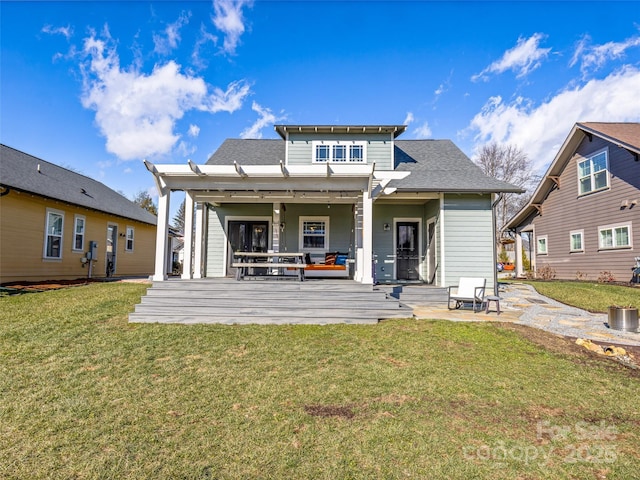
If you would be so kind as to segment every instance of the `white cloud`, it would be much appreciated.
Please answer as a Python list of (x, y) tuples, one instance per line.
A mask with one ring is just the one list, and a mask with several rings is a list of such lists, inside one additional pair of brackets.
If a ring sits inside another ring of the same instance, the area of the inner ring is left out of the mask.
[(128, 174), (129, 174), (133, 173), (133, 169), (129, 167), (128, 167), (123, 170), (123, 173)]
[(413, 130), (413, 132), (417, 139), (425, 139), (431, 137), (432, 133), (432, 132), (428, 124), (428, 122), (424, 122), (422, 125), (417, 128)]
[(223, 45), (223, 51), (228, 54), (234, 55), (241, 36), (245, 30), (244, 20), (242, 10), (244, 6), (252, 7), (253, 0), (214, 0), (214, 7), (215, 15), (212, 20), (217, 29), (225, 34)]
[(198, 38), (194, 46), (192, 54), (192, 63), (198, 68), (203, 69), (207, 67), (207, 63), (205, 59), (203, 59), (201, 55), (201, 51), (206, 44), (210, 42), (217, 45), (218, 38), (214, 35), (208, 32), (203, 24), (201, 24), (200, 33)]
[(575, 123), (580, 122), (640, 122), (640, 96), (637, 91), (640, 84), (640, 70), (634, 67), (627, 66), (602, 79), (594, 79), (578, 87), (565, 89), (546, 102), (536, 106), (530, 101), (521, 97), (510, 103), (505, 103), (501, 97), (492, 97), (472, 120), (468, 129), (477, 132), (475, 138), (476, 148), (489, 141), (514, 144), (523, 150), (532, 161), (534, 168), (542, 172), (553, 159)]
[(585, 75), (591, 71), (595, 71), (602, 67), (607, 61), (612, 60), (619, 59), (624, 56), (627, 49), (640, 46), (640, 35), (633, 36), (621, 42), (610, 42), (600, 45), (591, 46), (591, 36), (585, 35), (578, 43), (569, 65), (571, 68), (579, 62), (581, 71)]
[(110, 39), (108, 31), (105, 27), (104, 35), (108, 40), (97, 39), (95, 34), (85, 39), (83, 51), (86, 61), (81, 67), (83, 78), (83, 88), (81, 99), (83, 106), (96, 112), (95, 121), (106, 140), (106, 149), (124, 161), (168, 154), (181, 137), (174, 132), (176, 123), (187, 111), (195, 109), (213, 113), (220, 111), (232, 112), (241, 107), (243, 98), (249, 93), (249, 86), (242, 82), (233, 82), (225, 92), (217, 88), (210, 94), (203, 78), (181, 74), (179, 65), (172, 61), (162, 65), (156, 65), (151, 73), (146, 74), (133, 67), (122, 69), (115, 48), (108, 43)]
[(173, 50), (177, 48), (181, 39), (180, 30), (183, 26), (187, 25), (192, 13), (183, 11), (175, 22), (167, 25), (163, 35), (157, 34), (152, 35), (155, 47), (154, 51), (161, 55), (167, 55)]
[(41, 31), (48, 34), (55, 35), (63, 35), (68, 41), (73, 35), (73, 29), (69, 24), (65, 27), (54, 27), (50, 25), (45, 25)]
[(250, 92), (250, 85), (243, 80), (241, 81), (236, 81), (229, 84), (226, 91), (216, 87), (213, 92), (213, 93), (200, 108), (211, 113), (216, 113), (221, 111), (225, 111), (231, 113), (241, 108), (243, 100)]
[(195, 138), (196, 137), (199, 135), (200, 129), (197, 125), (190, 124), (188, 131), (188, 135)]
[(244, 139), (258, 139), (262, 138), (262, 133), (261, 131), (264, 127), (275, 124), (274, 123), (282, 120), (286, 117), (276, 117), (270, 109), (262, 107), (255, 100), (252, 105), (252, 110), (258, 113), (259, 117), (251, 126), (245, 129), (240, 133), (240, 137)]
[(411, 124), (415, 120), (414, 116), (412, 112), (407, 112), (407, 114), (405, 120), (403, 121), (403, 125), (407, 125)]
[(481, 72), (471, 77), (472, 81), (482, 80), (487, 81), (492, 73), (500, 74), (508, 70), (515, 72), (517, 78), (524, 77), (541, 65), (541, 61), (548, 56), (552, 48), (540, 48), (538, 44), (547, 37), (540, 33), (536, 33), (527, 39), (523, 38), (519, 38), (516, 46), (508, 50), (503, 54), (502, 58), (492, 63)]

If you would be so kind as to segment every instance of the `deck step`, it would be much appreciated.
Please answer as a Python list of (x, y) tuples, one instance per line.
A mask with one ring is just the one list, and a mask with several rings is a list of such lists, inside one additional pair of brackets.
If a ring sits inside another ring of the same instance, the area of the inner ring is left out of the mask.
[(241, 317), (236, 316), (222, 317), (206, 317), (183, 315), (175, 315), (163, 317), (156, 315), (150, 315), (131, 313), (129, 321), (135, 323), (156, 323), (179, 324), (210, 324), (243, 325), (255, 324), (264, 325), (288, 325), (292, 324), (313, 325), (346, 324), (377, 324), (380, 320), (373, 318), (368, 318), (364, 319), (360, 318), (355, 319), (342, 317), (307, 318), (291, 316), (291, 317), (276, 318), (272, 316), (263, 316)]
[(129, 317), (129, 322), (150, 323), (175, 323), (194, 324), (198, 323), (243, 324), (320, 324), (345, 323), (372, 324), (384, 319), (413, 317), (413, 311), (388, 293), (353, 281), (327, 279), (307, 281), (264, 279), (238, 281), (226, 278), (219, 279), (175, 280), (153, 283)]

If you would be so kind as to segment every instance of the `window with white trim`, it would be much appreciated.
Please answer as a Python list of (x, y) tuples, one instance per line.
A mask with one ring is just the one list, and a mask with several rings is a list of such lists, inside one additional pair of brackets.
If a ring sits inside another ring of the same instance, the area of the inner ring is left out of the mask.
[(130, 252), (134, 250), (134, 228), (132, 227), (126, 227), (126, 241), (125, 250)]
[(46, 227), (45, 235), (44, 256), (45, 258), (56, 259), (62, 258), (63, 224), (64, 226), (64, 213), (59, 211), (47, 210)]
[(83, 251), (84, 249), (85, 230), (86, 220), (84, 216), (76, 215), (74, 219), (74, 231), (73, 250), (78, 251)]
[(313, 159), (314, 163), (324, 163), (328, 162), (341, 163), (365, 163), (365, 142), (345, 141), (313, 141)]
[(299, 232), (300, 230), (299, 245), (300, 249), (306, 251), (326, 251), (329, 247), (329, 216), (324, 217), (300, 217)]
[(618, 225), (620, 226), (603, 227), (599, 227), (599, 248), (604, 250), (611, 249), (627, 248), (631, 247), (631, 225)]
[(584, 252), (584, 234), (582, 230), (578, 231), (574, 231), (570, 232), (570, 252)]
[(541, 236), (537, 237), (537, 253), (540, 254), (547, 254), (548, 252), (548, 238), (545, 234), (545, 236)]
[(605, 149), (583, 160), (578, 162), (578, 171), (579, 195), (582, 195), (601, 190), (607, 189), (609, 185), (608, 163), (607, 150)]

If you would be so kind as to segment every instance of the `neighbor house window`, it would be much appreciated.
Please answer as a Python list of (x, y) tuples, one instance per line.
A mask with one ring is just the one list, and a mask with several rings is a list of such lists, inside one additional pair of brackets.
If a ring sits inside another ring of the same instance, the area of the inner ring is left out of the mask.
[(47, 210), (46, 229), (44, 257), (47, 258), (57, 259), (62, 258), (62, 247), (63, 231), (64, 215), (62, 212)]
[(329, 247), (329, 217), (300, 217), (300, 248), (306, 250), (327, 250)]
[(608, 168), (607, 151), (605, 150), (583, 160), (578, 162), (579, 195), (581, 195), (608, 188)]
[(86, 222), (85, 217), (81, 216), (75, 216), (74, 227), (74, 237), (73, 250), (80, 251), (84, 251), (85, 226)]
[(352, 141), (314, 141), (313, 144), (313, 161), (317, 163), (335, 162), (340, 163), (346, 162), (365, 163), (365, 143)]
[(631, 229), (630, 225), (622, 225), (624, 226), (602, 227), (599, 228), (599, 249), (609, 249), (626, 248), (631, 247)]
[(128, 251), (133, 251), (134, 249), (134, 228), (132, 227), (127, 227), (126, 230), (126, 245), (125, 250)]
[(570, 252), (580, 252), (584, 251), (583, 240), (583, 231), (581, 230), (579, 231), (574, 231), (570, 232)]
[(537, 253), (540, 254), (547, 254), (548, 252), (548, 240), (547, 236), (541, 236), (537, 238)]

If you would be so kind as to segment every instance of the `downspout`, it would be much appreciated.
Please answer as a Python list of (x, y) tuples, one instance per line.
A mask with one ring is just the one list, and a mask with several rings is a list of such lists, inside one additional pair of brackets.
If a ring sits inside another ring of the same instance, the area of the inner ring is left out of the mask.
[(503, 196), (503, 192), (500, 192), (497, 198), (492, 204), (491, 208), (492, 212), (492, 240), (493, 246), (493, 262), (492, 269), (493, 267), (494, 285), (494, 295), (499, 296), (498, 278), (496, 264), (497, 266), (497, 248), (495, 235), (496, 231), (496, 214), (495, 209), (498, 203), (502, 200)]

